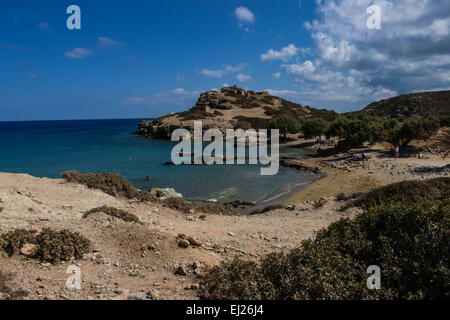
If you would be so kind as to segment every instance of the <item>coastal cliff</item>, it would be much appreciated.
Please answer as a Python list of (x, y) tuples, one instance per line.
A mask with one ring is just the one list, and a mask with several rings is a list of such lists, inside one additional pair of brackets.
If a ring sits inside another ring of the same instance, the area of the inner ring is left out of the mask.
[(246, 90), (235, 86), (223, 88), (217, 91), (211, 91), (202, 93), (196, 103), (192, 108), (185, 112), (173, 113), (150, 121), (144, 120), (140, 120), (138, 134), (143, 137), (157, 139), (170, 139), (172, 132), (179, 128), (183, 128), (193, 132), (193, 125), (195, 120), (203, 120), (203, 129), (215, 128), (222, 130), (248, 126), (255, 129), (261, 129), (265, 128), (270, 120), (277, 115), (288, 115), (296, 119), (301, 122), (305, 119), (312, 117), (318, 117), (331, 118), (337, 115), (334, 111), (316, 109), (290, 102), (279, 97), (271, 96), (268, 91), (257, 92)]

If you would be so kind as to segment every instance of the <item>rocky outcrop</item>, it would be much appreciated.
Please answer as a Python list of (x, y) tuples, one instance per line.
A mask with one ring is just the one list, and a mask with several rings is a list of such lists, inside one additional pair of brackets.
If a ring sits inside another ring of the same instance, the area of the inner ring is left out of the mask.
[(363, 111), (372, 115), (387, 118), (393, 117), (398, 118), (413, 116), (441, 115), (446, 114), (450, 115), (450, 91), (438, 91), (434, 92), (413, 93), (402, 95), (388, 99), (383, 100), (369, 104)]
[(281, 164), (286, 167), (293, 168), (299, 170), (312, 172), (317, 174), (321, 173), (320, 168), (311, 166), (303, 161), (294, 159), (286, 159), (281, 161)]

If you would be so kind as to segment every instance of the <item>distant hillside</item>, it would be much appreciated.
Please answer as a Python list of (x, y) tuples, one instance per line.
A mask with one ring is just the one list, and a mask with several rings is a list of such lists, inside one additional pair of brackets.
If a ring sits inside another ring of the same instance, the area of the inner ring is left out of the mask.
[(413, 116), (417, 115), (421, 116), (434, 115), (450, 115), (450, 91), (438, 91), (432, 92), (414, 93), (402, 95), (388, 99), (383, 100), (369, 104), (363, 111), (372, 115), (386, 118), (390, 117), (399, 118)]
[(332, 120), (338, 115), (334, 111), (326, 110), (320, 110), (308, 107), (303, 107), (298, 104), (290, 102), (281, 98), (269, 95), (268, 91), (260, 92), (249, 91), (234, 86), (232, 87), (225, 87), (218, 91), (211, 91), (202, 93), (199, 98), (194, 107), (184, 112), (175, 113), (164, 116), (151, 121), (141, 120), (139, 127), (139, 135), (146, 137), (160, 139), (170, 139), (172, 132), (178, 128), (184, 128), (193, 131), (193, 124), (194, 120), (203, 120), (203, 129), (214, 128), (222, 129), (234, 128), (240, 122), (244, 121), (250, 124), (252, 128), (257, 129), (265, 128), (269, 120), (278, 115), (289, 115), (301, 122), (308, 118), (315, 117), (320, 117), (328, 120)]

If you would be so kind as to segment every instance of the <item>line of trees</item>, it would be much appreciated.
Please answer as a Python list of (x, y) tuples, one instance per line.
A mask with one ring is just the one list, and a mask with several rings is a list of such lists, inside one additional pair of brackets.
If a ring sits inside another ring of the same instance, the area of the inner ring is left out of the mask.
[(338, 116), (335, 120), (328, 122), (321, 118), (313, 118), (305, 120), (301, 124), (294, 118), (288, 115), (277, 116), (270, 120), (268, 125), (268, 129), (272, 129), (276, 128), (280, 130), (280, 134), (284, 137), (289, 133), (295, 134), (301, 131), (306, 139), (316, 138), (320, 140), (324, 135), (328, 138), (334, 138), (338, 140), (338, 147), (342, 150), (358, 147), (366, 143), (372, 145), (378, 142), (387, 142), (393, 145), (402, 148), (407, 147), (410, 142), (414, 140), (420, 140), (425, 141), (429, 139), (438, 132), (441, 125), (440, 119), (431, 117), (429, 118), (421, 118), (411, 117), (403, 120), (391, 119), (384, 119), (371, 116), (365, 113), (351, 113)]

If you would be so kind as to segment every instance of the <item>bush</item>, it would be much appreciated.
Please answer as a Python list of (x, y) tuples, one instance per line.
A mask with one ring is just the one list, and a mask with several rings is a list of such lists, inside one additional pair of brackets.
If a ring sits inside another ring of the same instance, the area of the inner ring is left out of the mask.
[(18, 229), (5, 233), (0, 236), (0, 245), (3, 250), (10, 256), (11, 256), (19, 252), (23, 245), (27, 243), (35, 243), (35, 237), (28, 230), (22, 229)]
[(400, 202), (409, 203), (419, 201), (431, 201), (449, 199), (450, 197), (450, 178), (446, 177), (442, 177), (421, 181), (404, 181), (396, 183), (370, 191), (357, 197), (353, 204), (353, 205), (366, 208), (392, 202)]
[(440, 126), (443, 127), (450, 127), (450, 115), (439, 115), (441, 116), (437, 116), (437, 118), (440, 122)]
[(110, 195), (117, 197), (118, 196), (124, 197), (130, 199), (137, 199), (141, 201), (157, 201), (157, 198), (153, 196), (148, 192), (135, 189), (133, 185), (117, 173), (104, 173), (100, 174), (88, 173), (82, 174), (76, 171), (66, 171), (61, 174), (61, 177), (65, 179), (69, 182), (73, 182), (85, 185), (89, 188), (99, 189)]
[(107, 215), (115, 217), (127, 222), (134, 222), (140, 224), (142, 224), (138, 217), (137, 217), (133, 214), (127, 212), (123, 210), (112, 207), (103, 206), (101, 207), (95, 208), (88, 211), (84, 213), (83, 218), (87, 218), (90, 214), (101, 212), (107, 214)]
[(7, 233), (0, 235), (0, 244), (2, 249), (10, 256), (18, 253), (24, 244), (35, 244), (39, 250), (31, 257), (39, 260), (54, 263), (62, 261), (68, 261), (73, 257), (76, 259), (80, 259), (84, 253), (90, 252), (90, 241), (78, 233), (75, 233), (68, 230), (56, 231), (49, 229), (45, 229), (40, 233), (35, 235), (24, 229), (18, 229)]
[[(408, 206), (397, 203), (372, 208), (353, 219), (343, 219), (320, 231), (314, 240), (303, 241), (300, 247), (287, 254), (269, 254), (258, 264), (237, 259), (232, 262), (224, 262), (219, 266), (212, 269), (204, 276), (202, 284), (212, 298), (217, 299), (397, 299), (450, 299), (450, 248), (450, 200), (417, 203)], [(366, 284), (368, 275), (366, 271), (369, 265), (378, 265), (381, 269), (381, 290), (368, 290)]]

